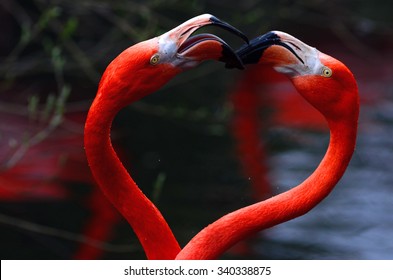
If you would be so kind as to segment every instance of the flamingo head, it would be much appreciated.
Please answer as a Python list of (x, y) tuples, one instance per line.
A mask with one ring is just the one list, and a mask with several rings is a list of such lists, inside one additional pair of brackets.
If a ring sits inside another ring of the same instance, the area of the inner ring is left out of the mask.
[[(358, 109), (358, 92), (356, 82), (351, 72), (343, 63), (336, 59), (317, 50), (317, 49), (306, 44), (294, 37), (286, 33), (278, 31), (272, 31), (250, 41), (250, 43), (240, 48), (237, 53), (242, 60), (244, 64), (267, 64), (271, 66), (278, 72), (285, 74), (292, 82), (299, 93), (310, 103), (320, 111), (323, 115), (329, 119), (334, 119), (341, 118), (345, 115), (354, 114), (354, 110)], [(232, 66), (227, 64), (227, 68)]]
[(147, 95), (157, 90), (180, 72), (194, 67), (203, 61), (208, 60), (216, 60), (224, 62), (234, 67), (242, 69), (243, 65), (240, 59), (227, 43), (217, 36), (210, 34), (205, 34), (191, 35), (196, 31), (202, 27), (209, 25), (217, 26), (225, 29), (240, 37), (248, 43), (247, 37), (235, 28), (211, 15), (207, 14), (203, 14), (187, 21), (160, 36), (141, 42), (130, 47), (124, 51), (109, 64), (101, 80), (97, 96), (104, 95), (107, 99), (116, 100), (116, 107), (122, 107)]
[(164, 63), (168, 63), (176, 67), (184, 69), (193, 68), (203, 61), (212, 59), (232, 64), (237, 68), (243, 69), (244, 67), (240, 59), (227, 43), (220, 38), (212, 34), (205, 33), (196, 35), (191, 35), (197, 30), (207, 25), (213, 25), (218, 26), (231, 32), (238, 36), (248, 43), (248, 38), (238, 30), (230, 25), (209, 14), (203, 14), (187, 21), (175, 28), (157, 38), (158, 40), (158, 50), (151, 58), (151, 62)]

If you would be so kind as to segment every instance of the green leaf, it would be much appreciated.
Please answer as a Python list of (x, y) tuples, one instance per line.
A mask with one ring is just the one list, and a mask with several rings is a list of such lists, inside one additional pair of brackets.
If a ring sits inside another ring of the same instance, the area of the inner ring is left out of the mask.
[(78, 25), (78, 19), (74, 17), (70, 18), (69, 18), (65, 25), (63, 30), (60, 36), (63, 40), (67, 40), (67, 39), (71, 38), (77, 29)]

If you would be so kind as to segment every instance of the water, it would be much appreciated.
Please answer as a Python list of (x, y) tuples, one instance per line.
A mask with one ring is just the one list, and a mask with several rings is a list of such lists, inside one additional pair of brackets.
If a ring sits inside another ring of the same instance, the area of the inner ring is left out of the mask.
[[(171, 86), (146, 102), (176, 108), (173, 104), (191, 103), (197, 108), (204, 106), (197, 114), (185, 115), (179, 109), (160, 115), (133, 108), (123, 111), (116, 121), (114, 136), (124, 149), (128, 159), (127, 166), (136, 181), (149, 197), (155, 192), (154, 186), (160, 176), (165, 178), (157, 203), (182, 246), (202, 228), (227, 213), (254, 202), (248, 178), (243, 176), (234, 149), (235, 145), (222, 104), (228, 99), (221, 88), (212, 88), (210, 83), (203, 83), (199, 86), (180, 86), (184, 92), (172, 93)], [(382, 83), (361, 82), (362, 105), (357, 148), (346, 173), (331, 195), (308, 214), (260, 233), (238, 247), (229, 251), (223, 258), (293, 259), (393, 259), (393, 197), (393, 140), (393, 100), (390, 81)], [(79, 244), (77, 240), (90, 214), (85, 204), (90, 188), (70, 185), (73, 192), (70, 200), (15, 203), (2, 201), (1, 213), (58, 230), (22, 228), (2, 222), (0, 243), (2, 258), (30, 258), (34, 259), (71, 258)], [(306, 130), (272, 127), (269, 136), (276, 147), (269, 155), (270, 177), (274, 192), (282, 192), (300, 183), (314, 170), (325, 152), (328, 141), (328, 131), (311, 132)], [(123, 221), (114, 226), (114, 235), (106, 241), (115, 247), (105, 249), (102, 258), (123, 259), (145, 258), (129, 226)], [(203, 112), (209, 112), (210, 117), (198, 119)], [(207, 95), (200, 96), (201, 92), (212, 92), (217, 94)], [(76, 234), (71, 236), (61, 231)]]
[[(331, 195), (312, 211), (306, 215), (278, 226), (265, 232), (259, 249), (273, 258), (330, 259), (393, 259), (393, 218), (391, 214), (393, 210), (393, 167), (391, 163), (393, 156), (393, 129), (391, 124), (393, 107), (390, 98), (386, 98), (371, 106), (363, 105), (357, 147), (351, 163), (344, 176)], [(302, 180), (307, 172), (313, 170), (320, 159), (323, 150), (318, 143), (316, 148), (308, 149), (304, 146), (301, 150), (290, 151), (276, 155), (273, 159), (274, 173), (274, 181), (285, 189), (292, 186), (294, 182)], [(325, 137), (321, 135), (308, 135), (310, 143), (317, 143), (326, 142)], [(264, 251), (263, 245), (269, 243), (275, 244), (268, 246), (269, 252)]]

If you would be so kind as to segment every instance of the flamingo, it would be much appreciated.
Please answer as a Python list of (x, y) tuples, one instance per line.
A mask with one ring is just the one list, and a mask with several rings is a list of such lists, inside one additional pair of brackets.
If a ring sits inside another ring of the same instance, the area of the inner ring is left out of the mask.
[(205, 14), (193, 18), (164, 34), (160, 36), (134, 45), (125, 50), (109, 64), (101, 79), (97, 94), (90, 108), (85, 125), (85, 150), (92, 174), (105, 195), (127, 220), (133, 229), (144, 249), (148, 259), (174, 259), (180, 251), (180, 246), (162, 215), (152, 202), (143, 194), (122, 164), (111, 145), (110, 132), (113, 119), (120, 110), (127, 105), (157, 90), (179, 73), (196, 66), (202, 61), (210, 59), (223, 61), (239, 68), (243, 68), (241, 61), (228, 45), (222, 39), (210, 34), (203, 34), (191, 36), (194, 31), (206, 25), (217, 25), (234, 33), (248, 42), (247, 38), (237, 29), (209, 14)]
[(344, 173), (349, 163), (355, 148), (359, 110), (359, 98), (357, 84), (350, 70), (341, 62), (307, 45), (291, 35), (277, 31), (273, 31), (252, 40), (249, 45), (244, 46), (237, 52), (242, 59), (244, 64), (268, 64), (278, 72), (285, 74), (290, 80), (298, 92), (326, 118), (330, 131), (330, 139), (327, 151), (318, 167), (307, 179), (294, 188), (265, 200), (229, 213), (208, 226), (195, 235), (176, 257), (176, 259), (215, 259), (232, 246), (241, 240), (259, 231), (287, 221), (307, 213), (329, 195)]

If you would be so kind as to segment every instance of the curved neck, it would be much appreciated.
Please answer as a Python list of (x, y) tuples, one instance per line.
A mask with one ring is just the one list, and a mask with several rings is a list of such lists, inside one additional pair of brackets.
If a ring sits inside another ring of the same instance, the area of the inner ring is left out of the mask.
[(155, 206), (141, 191), (128, 173), (117, 156), (111, 144), (110, 133), (112, 122), (119, 109), (115, 108), (109, 101), (103, 98), (99, 91), (89, 111), (85, 127), (85, 149), (89, 165), (96, 181), (104, 193), (111, 202), (127, 220), (136, 234), (144, 249), (148, 259), (173, 259), (180, 250), (180, 248), (171, 230), (161, 214)]
[(288, 191), (275, 196), (267, 200), (243, 208), (226, 215), (204, 229), (189, 242), (178, 255), (176, 259), (215, 259), (237, 242), (245, 238), (249, 235), (300, 216), (308, 212), (329, 194), (342, 176), (349, 162), (354, 151), (357, 131), (357, 114), (356, 114), (348, 120), (339, 122), (330, 121), (329, 125), (331, 133), (330, 141), (328, 149), (323, 159), (317, 169), (304, 182)]

